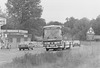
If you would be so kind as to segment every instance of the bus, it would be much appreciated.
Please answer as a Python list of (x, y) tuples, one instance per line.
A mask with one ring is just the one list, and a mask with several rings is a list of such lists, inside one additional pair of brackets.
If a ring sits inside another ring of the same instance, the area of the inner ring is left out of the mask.
[[(47, 52), (50, 48), (51, 49), (55, 50), (60, 49), (64, 50), (66, 48), (66, 45), (64, 44), (66, 44), (64, 40), (63, 39), (62, 30), (62, 26), (58, 25), (47, 25), (49, 26), (44, 26), (43, 29), (43, 45), (46, 49)], [(68, 48), (69, 46), (70, 45), (67, 46)]]

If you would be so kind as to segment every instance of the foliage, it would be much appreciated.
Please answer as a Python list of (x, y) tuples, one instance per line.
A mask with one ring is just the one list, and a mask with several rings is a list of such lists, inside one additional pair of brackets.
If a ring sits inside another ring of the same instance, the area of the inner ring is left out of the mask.
[[(92, 26), (95, 32), (95, 34), (100, 35), (100, 14), (96, 19), (90, 20), (89, 19), (84, 17), (85, 18), (79, 19), (75, 19), (74, 17), (66, 18), (66, 23), (65, 21), (63, 25), (61, 22), (56, 21), (52, 21), (46, 24), (45, 19), (41, 18), (42, 13), (43, 9), (42, 11), (42, 6), (40, 4), (41, 1), (39, 0), (8, 0), (6, 5), (7, 7), (7, 14), (9, 14), (5, 17), (7, 18), (7, 24), (2, 27), (4, 29), (19, 29), (28, 30), (32, 35), (33, 41), (35, 37), (34, 37), (35, 35), (40, 36), (41, 36), (43, 32), (42, 30), (43, 26), (48, 25), (61, 25), (65, 26), (63, 28), (63, 34), (69, 34), (75, 39), (85, 40), (86, 38), (86, 33), (90, 27), (91, 26)], [(4, 15), (2, 14), (1, 16), (6, 16)]]
[(49, 25), (58, 25), (65, 26), (62, 28), (63, 34), (64, 35), (68, 35), (69, 37), (69, 34), (71, 38), (72, 37), (74, 39), (86, 40), (86, 33), (90, 27), (91, 24), (89, 19), (85, 18), (85, 17), (81, 19), (76, 19), (73, 17), (69, 17), (71, 18), (66, 18), (66, 22), (64, 22), (64, 24), (61, 23), (57, 21), (52, 21), (46, 24)]
[(52, 21), (48, 23), (46, 24), (48, 25), (64, 25), (60, 22), (56, 21)]
[[(37, 34), (41, 35), (41, 29), (45, 24), (46, 26), (45, 20), (41, 18), (42, 13), (43, 9), (42, 11), (42, 6), (40, 4), (41, 1), (39, 0), (8, 0), (6, 6), (7, 6), (8, 18), (6, 26), (6, 28), (13, 29), (24, 29), (30, 31), (28, 32), (34, 35), (34, 34), (38, 35)], [(9, 28), (10, 27), (12, 28)]]
[(91, 20), (92, 26), (96, 35), (100, 35), (100, 17), (99, 16), (95, 19)]
[[(100, 15), (95, 19), (89, 20), (88, 18), (76, 19), (74, 17), (66, 18), (67, 21), (64, 23), (64, 28), (66, 28), (64, 31), (65, 34), (69, 33), (70, 34), (71, 34), (74, 39), (86, 40), (86, 34), (89, 28), (92, 27), (93, 28), (96, 35), (100, 35)], [(68, 30), (69, 28), (69, 32)]]
[(71, 30), (74, 26), (75, 21), (76, 23), (76, 19), (73, 17), (69, 17), (71, 18), (67, 18), (67, 20), (64, 24), (65, 27), (69, 27)]
[(73, 17), (69, 17), (71, 18), (66, 18), (67, 21), (64, 23), (64, 28), (65, 26), (68, 30), (69, 28), (69, 31), (65, 31), (65, 34), (69, 33), (72, 37), (73, 39), (77, 39), (84, 40), (86, 39), (86, 33), (89, 28), (90, 22), (87, 18), (83, 18), (79, 20), (80, 19), (76, 19)]

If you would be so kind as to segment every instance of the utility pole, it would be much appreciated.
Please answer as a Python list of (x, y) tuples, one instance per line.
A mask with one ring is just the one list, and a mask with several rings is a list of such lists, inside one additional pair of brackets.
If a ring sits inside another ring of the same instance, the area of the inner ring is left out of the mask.
[[(0, 37), (3, 42), (6, 41), (4, 39), (4, 35), (1, 29), (2, 26), (6, 24), (6, 18), (1, 18), (0, 16), (0, 31), (1, 37)], [(0, 41), (0, 45), (1, 47), (1, 43)]]

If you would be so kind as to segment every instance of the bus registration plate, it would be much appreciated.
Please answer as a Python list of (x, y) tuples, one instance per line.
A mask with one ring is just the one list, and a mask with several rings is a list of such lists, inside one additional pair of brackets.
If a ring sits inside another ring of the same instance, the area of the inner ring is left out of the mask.
[(50, 45), (50, 47), (56, 47), (54, 45)]

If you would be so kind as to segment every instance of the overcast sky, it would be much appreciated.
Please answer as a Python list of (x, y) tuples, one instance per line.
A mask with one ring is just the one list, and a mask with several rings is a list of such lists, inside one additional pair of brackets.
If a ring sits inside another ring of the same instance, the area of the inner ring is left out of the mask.
[(42, 3), (44, 8), (42, 17), (46, 19), (47, 22), (54, 20), (52, 21), (56, 21), (55, 20), (59, 21), (64, 22), (67, 17), (71, 17), (72, 16), (76, 18), (80, 18), (79, 19), (83, 17), (86, 17), (90, 19), (95, 18), (100, 14), (100, 0), (42, 0)]
[(5, 3), (8, 1), (6, 0), (0, 0), (0, 5), (2, 9), (5, 9)]
[[(67, 17), (71, 17), (72, 16), (76, 18), (80, 18), (78, 19), (85, 17), (90, 18), (88, 19), (96, 18), (99, 14), (100, 16), (100, 0), (41, 0), (42, 3), (41, 3), (43, 7), (42, 19), (43, 18), (47, 21), (45, 22), (54, 21), (64, 22)], [(0, 4), (4, 9), (4, 2), (6, 2), (6, 0), (0, 0)]]

